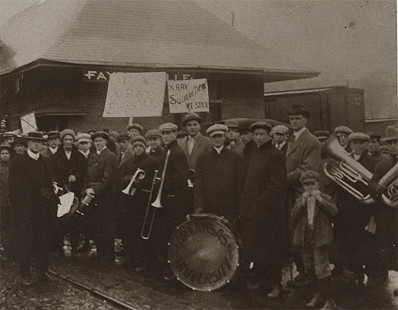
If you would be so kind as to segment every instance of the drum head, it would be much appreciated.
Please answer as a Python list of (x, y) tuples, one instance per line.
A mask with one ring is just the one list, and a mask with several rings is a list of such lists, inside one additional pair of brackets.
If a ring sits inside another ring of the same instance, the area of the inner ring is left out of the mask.
[(238, 265), (239, 259), (239, 253), (236, 239), (230, 230), (216, 219), (203, 217), (205, 218), (195, 218), (188, 221), (179, 226), (173, 234), (169, 246), (169, 261), (171, 268), (179, 281), (191, 288), (195, 290), (206, 291), (211, 291), (220, 288), (231, 280), (234, 275)]

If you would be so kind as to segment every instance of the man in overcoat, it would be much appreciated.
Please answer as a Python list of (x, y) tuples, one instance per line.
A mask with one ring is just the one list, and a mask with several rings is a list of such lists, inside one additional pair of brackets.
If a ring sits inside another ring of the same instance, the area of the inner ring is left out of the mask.
[[(302, 105), (294, 104), (288, 112), (290, 122), (293, 132), (289, 140), (289, 141), (286, 153), (286, 159), (287, 179), (289, 187), (288, 190), (288, 207), (290, 211), (293, 207), (296, 199), (300, 196), (303, 191), (300, 181), (300, 176), (304, 171), (311, 170), (320, 172), (321, 168), (321, 151), (320, 144), (316, 137), (310, 133), (306, 126), (310, 118), (310, 112)], [(295, 280), (296, 283), (300, 283), (304, 276), (304, 266), (299, 249), (292, 244), (293, 238), (293, 224), (290, 217), (288, 217), (288, 233), (291, 244), (291, 253), (297, 269), (299, 273)]]
[(224, 145), (225, 141), (225, 135), (228, 129), (225, 125), (219, 124), (215, 124), (207, 129), (207, 133), (211, 138), (213, 145), (212, 150), (203, 154), (198, 160), (196, 170), (196, 180), (194, 190), (194, 208), (196, 213), (203, 212), (225, 217), (229, 222), (234, 227), (237, 215), (238, 200), (240, 192), (240, 172), (241, 158), (236, 152), (226, 149)]
[(87, 174), (84, 186), (84, 194), (94, 195), (95, 198), (87, 215), (85, 216), (90, 217), (92, 226), (94, 230), (96, 244), (99, 256), (104, 264), (108, 265), (113, 264), (114, 260), (115, 214), (115, 204), (113, 200), (112, 184), (114, 180), (117, 166), (117, 156), (106, 147), (109, 138), (108, 134), (102, 131), (98, 131), (92, 135), (93, 143), (96, 150), (88, 155)]
[(281, 282), (281, 265), (283, 246), (283, 236), (285, 217), (284, 203), (286, 187), (286, 171), (284, 155), (274, 147), (270, 137), (271, 125), (265, 122), (258, 122), (251, 125), (251, 129), (254, 134), (254, 140), (258, 147), (251, 159), (243, 188), (240, 199), (239, 212), (241, 224), (242, 248), (243, 259), (246, 265), (254, 263), (254, 267), (248, 275), (253, 279), (248, 282), (248, 288), (255, 288), (266, 279), (271, 283), (272, 291), (268, 294), (268, 298), (277, 298), (282, 294)]
[(13, 239), (14, 243), (12, 247), (15, 252), (12, 256), (15, 257), (20, 265), (20, 269), (23, 285), (28, 286), (32, 284), (31, 273), (31, 265), (32, 257), (35, 256), (37, 266), (40, 273), (39, 278), (40, 281), (51, 281), (47, 274), (49, 262), (50, 242), (50, 238), (53, 233), (53, 226), (56, 218), (58, 198), (56, 196), (53, 189), (52, 178), (48, 161), (39, 153), (43, 143), (46, 140), (42, 132), (29, 132), (26, 137), (28, 148), (24, 154), (16, 157), (10, 162), (9, 179), (10, 201), (12, 205), (13, 217), (12, 215), (14, 237)]
[[(69, 129), (66, 129), (60, 132), (60, 138), (61, 144), (58, 148), (57, 152), (50, 157), (51, 164), (53, 171), (53, 181), (57, 183), (57, 186), (74, 193), (76, 197), (80, 198), (81, 192), (83, 187), (86, 168), (86, 160), (83, 154), (80, 153), (74, 144), (75, 140), (75, 134), (73, 130)], [(72, 218), (61, 220), (57, 230), (56, 250), (62, 251), (63, 242), (65, 233), (70, 232), (71, 238), (72, 256), (76, 256), (80, 237), (79, 224), (73, 216)]]

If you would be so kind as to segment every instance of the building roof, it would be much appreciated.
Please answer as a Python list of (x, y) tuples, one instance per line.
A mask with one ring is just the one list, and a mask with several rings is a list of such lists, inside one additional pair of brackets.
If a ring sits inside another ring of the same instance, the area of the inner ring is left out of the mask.
[[(175, 0), (171, 1), (159, 0), (45, 0), (30, 7), (16, 15), (0, 28), (0, 38), (6, 47), (14, 52), (0, 60), (0, 76), (9, 73), (16, 69), (39, 60), (64, 63), (155, 68), (203, 68), (214, 70), (248, 71), (263, 75), (265, 81), (271, 81), (315, 77), (320, 73), (304, 69), (291, 61), (273, 53), (268, 49), (248, 38), (234, 28), (194, 3), (186, 0)], [(0, 46), (0, 54), (6, 48)]]
[(266, 92), (264, 93), (264, 97), (268, 97), (286, 95), (293, 95), (311, 93), (317, 93), (329, 91), (333, 91), (347, 89), (361, 91), (365, 91), (362, 89), (355, 88), (351, 88), (344, 86), (333, 86), (329, 87), (318, 88), (300, 89), (294, 90), (278, 91)]

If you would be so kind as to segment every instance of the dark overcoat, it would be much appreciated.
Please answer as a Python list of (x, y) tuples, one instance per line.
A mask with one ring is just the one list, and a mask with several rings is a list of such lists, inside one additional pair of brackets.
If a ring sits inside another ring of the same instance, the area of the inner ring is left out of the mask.
[(233, 226), (236, 221), (240, 190), (241, 170), (240, 172), (241, 157), (235, 152), (224, 148), (219, 155), (214, 148), (212, 150), (202, 155), (197, 162), (196, 173), (196, 180), (194, 188), (194, 208), (204, 210), (202, 212), (214, 214), (218, 216), (224, 216)]
[[(83, 154), (81, 154), (75, 146), (73, 146), (70, 159), (67, 158), (63, 147), (61, 145), (57, 151), (54, 155), (50, 157), (51, 164), (53, 171), (53, 180), (57, 182), (58, 186), (63, 188), (67, 186), (69, 190), (78, 195), (80, 195), (84, 183), (84, 179), (86, 168), (86, 160)], [(69, 184), (68, 179), (70, 175), (74, 175), (76, 177), (76, 181)]]
[(239, 211), (241, 226), (241, 231), (243, 246), (243, 257), (246, 262), (255, 261), (260, 258), (265, 259), (269, 263), (279, 263), (283, 249), (286, 212), (285, 208), (286, 176), (285, 160), (283, 154), (273, 146), (271, 140), (269, 140), (255, 151), (251, 159), (243, 188), (240, 199)]
[(381, 202), (381, 198), (375, 188), (375, 184), (398, 163), (397, 157), (389, 155), (391, 157), (380, 160), (376, 165), (370, 186), (371, 191), (375, 197), (379, 200), (375, 214), (376, 221), (377, 223), (376, 236), (378, 244), (379, 255), (379, 264), (387, 270), (398, 270), (398, 240), (397, 242), (398, 231), (397, 227), (398, 223), (398, 208), (390, 207)]
[[(17, 156), (11, 160), (9, 174), (9, 195), (12, 208), (12, 229), (14, 236), (13, 241), (13, 254), (17, 260), (27, 261), (32, 254), (37, 238), (50, 238), (56, 216), (58, 199), (54, 193), (49, 161), (40, 155), (37, 161), (29, 157), (28, 153), (24, 153), (23, 155)], [(47, 241), (41, 241), (42, 244), (49, 244), (49, 239)]]
[(246, 144), (243, 150), (243, 157), (242, 164), (241, 166), (242, 170), (241, 174), (243, 178), (246, 176), (249, 165), (251, 158), (255, 151), (256, 151), (257, 147), (256, 143), (252, 140)]

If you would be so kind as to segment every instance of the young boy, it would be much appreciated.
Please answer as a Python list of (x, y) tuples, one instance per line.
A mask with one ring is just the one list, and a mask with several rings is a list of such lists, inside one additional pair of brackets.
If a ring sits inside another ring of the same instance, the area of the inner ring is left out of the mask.
[(307, 308), (317, 308), (322, 306), (326, 309), (330, 308), (334, 303), (333, 299), (328, 298), (331, 290), (331, 271), (329, 261), (329, 247), (333, 239), (333, 228), (329, 219), (337, 214), (337, 208), (331, 197), (325, 194), (320, 191), (320, 174), (314, 171), (308, 170), (301, 174), (300, 181), (304, 189), (303, 194), (297, 199), (294, 207), (291, 212), (295, 227), (294, 234), (294, 245), (302, 247), (301, 251), (304, 263), (307, 279), (310, 279), (309, 283), (315, 283), (315, 294), (311, 300), (306, 305)]

